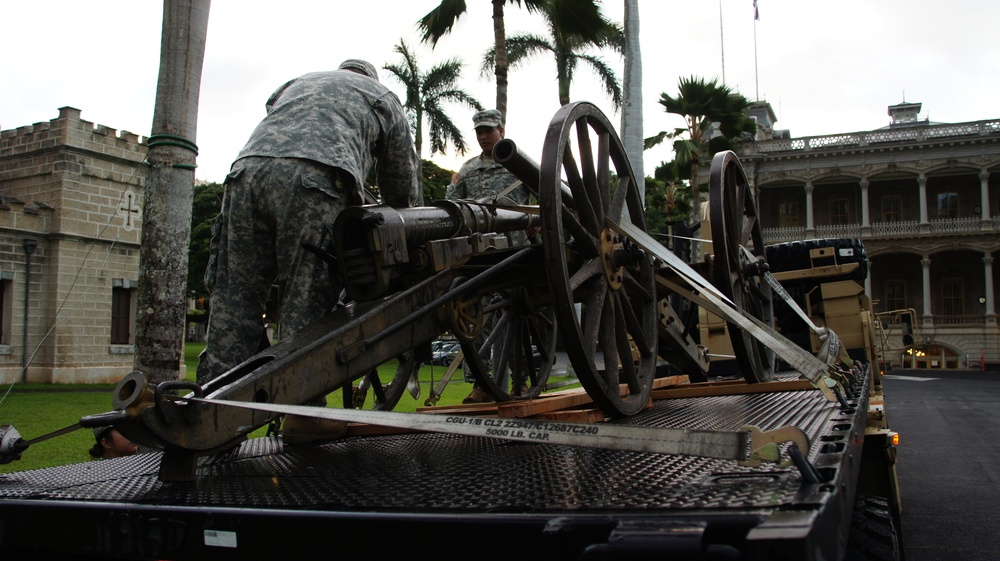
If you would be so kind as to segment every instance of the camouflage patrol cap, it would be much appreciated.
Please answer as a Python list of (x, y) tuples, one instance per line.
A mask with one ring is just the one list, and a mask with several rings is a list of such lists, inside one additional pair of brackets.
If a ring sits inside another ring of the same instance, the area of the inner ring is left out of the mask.
[(93, 433), (97, 441), (100, 441), (104, 435), (105, 431), (109, 431), (114, 427), (110, 425), (105, 426), (93, 427)]
[(376, 68), (370, 63), (366, 61), (358, 59), (348, 59), (341, 63), (339, 69), (345, 69), (359, 72), (377, 81), (379, 80), (378, 74)]
[(477, 112), (473, 117), (474, 124), (474, 128), (485, 126), (490, 127), (498, 127), (503, 126), (500, 110), (492, 109)]

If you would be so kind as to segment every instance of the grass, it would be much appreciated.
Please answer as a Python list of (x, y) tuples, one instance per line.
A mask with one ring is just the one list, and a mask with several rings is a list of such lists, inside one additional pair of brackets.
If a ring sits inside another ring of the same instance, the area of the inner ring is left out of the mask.
[[(112, 407), (113, 385), (103, 384), (71, 389), (47, 384), (17, 384), (0, 405), (0, 424), (12, 425), (27, 441), (76, 423), (82, 416), (109, 411)], [(96, 442), (93, 433), (90, 429), (82, 429), (29, 446), (21, 459), (0, 466), (0, 473), (5, 473), (88, 461), (90, 457), (87, 451)], [(5, 395), (9, 386), (0, 386)]]
[[(24, 439), (30, 440), (74, 424), (83, 416), (111, 411), (114, 384), (17, 384), (12, 388), (5, 385), (0, 386), (0, 425), (13, 425)], [(0, 466), (0, 473), (6, 473), (85, 462), (91, 459), (87, 451), (94, 443), (92, 430), (82, 429), (35, 444), (24, 452), (22, 459)], [(416, 400), (406, 391), (393, 411), (412, 412), (423, 406), (431, 391), (446, 371), (445, 367), (424, 365), (419, 372), (420, 396)], [(436, 405), (458, 404), (471, 390), (472, 384), (465, 382), (461, 371), (456, 371)], [(198, 355), (204, 347), (204, 343), (185, 343), (186, 380), (194, 381)], [(379, 372), (382, 381), (389, 381), (395, 370), (395, 362), (381, 366)], [(328, 407), (342, 407), (342, 393), (338, 391), (328, 395)], [(249, 437), (263, 436), (265, 427), (252, 432)], [(371, 408), (371, 391), (365, 407)]]

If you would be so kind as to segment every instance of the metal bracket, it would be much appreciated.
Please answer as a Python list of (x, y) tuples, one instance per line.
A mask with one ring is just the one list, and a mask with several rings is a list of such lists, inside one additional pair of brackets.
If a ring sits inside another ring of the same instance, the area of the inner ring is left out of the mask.
[(781, 467), (787, 467), (793, 464), (792, 458), (781, 462), (781, 452), (779, 444), (790, 442), (803, 450), (809, 451), (809, 439), (801, 429), (791, 426), (787, 426), (769, 431), (763, 431), (756, 426), (749, 425), (741, 427), (740, 431), (750, 433), (750, 453), (747, 460), (739, 461), (740, 465), (755, 467), (759, 466), (762, 461), (776, 463)]

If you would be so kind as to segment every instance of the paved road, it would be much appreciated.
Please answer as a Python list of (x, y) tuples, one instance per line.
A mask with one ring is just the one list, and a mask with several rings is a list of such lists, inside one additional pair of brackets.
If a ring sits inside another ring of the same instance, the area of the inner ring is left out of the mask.
[(886, 412), (890, 427), (901, 435), (897, 466), (902, 496), (902, 535), (906, 561), (994, 561), (1000, 558), (1000, 374), (975, 372), (897, 371), (885, 378)]

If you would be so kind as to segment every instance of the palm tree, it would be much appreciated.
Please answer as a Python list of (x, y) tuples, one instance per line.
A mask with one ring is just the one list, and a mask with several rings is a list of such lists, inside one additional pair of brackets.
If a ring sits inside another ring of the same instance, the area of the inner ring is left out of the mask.
[[(513, 68), (526, 62), (535, 55), (545, 52), (551, 53), (555, 57), (559, 101), (561, 106), (571, 102), (570, 89), (576, 68), (582, 62), (587, 63), (602, 81), (606, 92), (611, 98), (616, 109), (622, 105), (622, 90), (614, 70), (598, 57), (580, 52), (589, 47), (603, 48), (608, 46), (620, 53), (624, 53), (624, 32), (621, 27), (601, 16), (601, 25), (587, 37), (560, 29), (554, 15), (547, 8), (540, 11), (547, 21), (550, 35), (549, 39), (533, 34), (519, 34), (507, 38), (507, 58), (509, 65)], [(481, 68), (484, 75), (492, 74), (495, 51), (491, 48), (484, 55)]]
[[(573, 33), (589, 38), (593, 38), (593, 30), (599, 29), (601, 18), (597, 0), (510, 0), (525, 7), (531, 12), (543, 10), (550, 12), (558, 28), (569, 33)], [(496, 77), (497, 94), (495, 106), (506, 121), (508, 78), (508, 70), (506, 36), (504, 22), (504, 8), (507, 0), (490, 0), (493, 6), (494, 49), (495, 55), (493, 73)], [(423, 32), (422, 40), (435, 46), (440, 39), (448, 33), (466, 11), (467, 7), (465, 0), (441, 0), (439, 5), (419, 20), (418, 25)]]
[(209, 3), (192, 0), (168, 0), (163, 3), (163, 23), (160, 56), (160, 70), (147, 158), (151, 165), (143, 202), (141, 244), (135, 337), (134, 369), (145, 373), (148, 379), (154, 383), (177, 379), (179, 366), (183, 361), (183, 339), (187, 305), (186, 290), (187, 264), (186, 253), (190, 234), (196, 148), (193, 140), (196, 136), (198, 109), (198, 92), (200, 87), (209, 17)]
[(755, 133), (757, 124), (746, 114), (750, 103), (746, 98), (714, 80), (708, 81), (693, 76), (679, 79), (677, 98), (662, 92), (659, 103), (670, 113), (682, 116), (685, 120), (686, 127), (669, 132), (664, 131), (644, 140), (644, 146), (647, 150), (668, 138), (674, 139), (675, 160), (671, 163), (676, 175), (689, 177), (692, 196), (692, 225), (699, 221), (700, 211), (700, 187), (697, 182), (698, 166), (707, 152), (708, 158), (720, 151), (732, 148), (734, 142), (747, 133)]
[[(655, 236), (671, 231), (673, 225), (679, 218), (686, 219), (690, 214), (690, 205), (691, 201), (687, 184), (674, 179), (653, 176), (645, 179), (647, 188), (645, 203), (645, 209), (648, 231)], [(674, 247), (668, 239), (667, 247)]]
[(625, 49), (623, 83), (624, 81), (621, 126), (621, 137), (625, 150), (629, 157), (641, 197), (645, 202), (645, 175), (643, 158), (642, 73), (641, 54), (639, 40), (639, 21), (638, 0), (624, 0), (624, 29)]
[(417, 155), (422, 158), (425, 116), (429, 129), (431, 154), (444, 153), (449, 143), (453, 145), (459, 154), (465, 154), (467, 147), (460, 130), (445, 112), (443, 104), (447, 102), (462, 103), (478, 111), (483, 109), (482, 104), (468, 93), (456, 87), (456, 83), (460, 77), (463, 64), (456, 58), (449, 59), (433, 67), (425, 74), (421, 72), (414, 55), (402, 39), (394, 49), (403, 59), (401, 64), (386, 64), (382, 67), (407, 88), (404, 105), (409, 115), (413, 126)]

